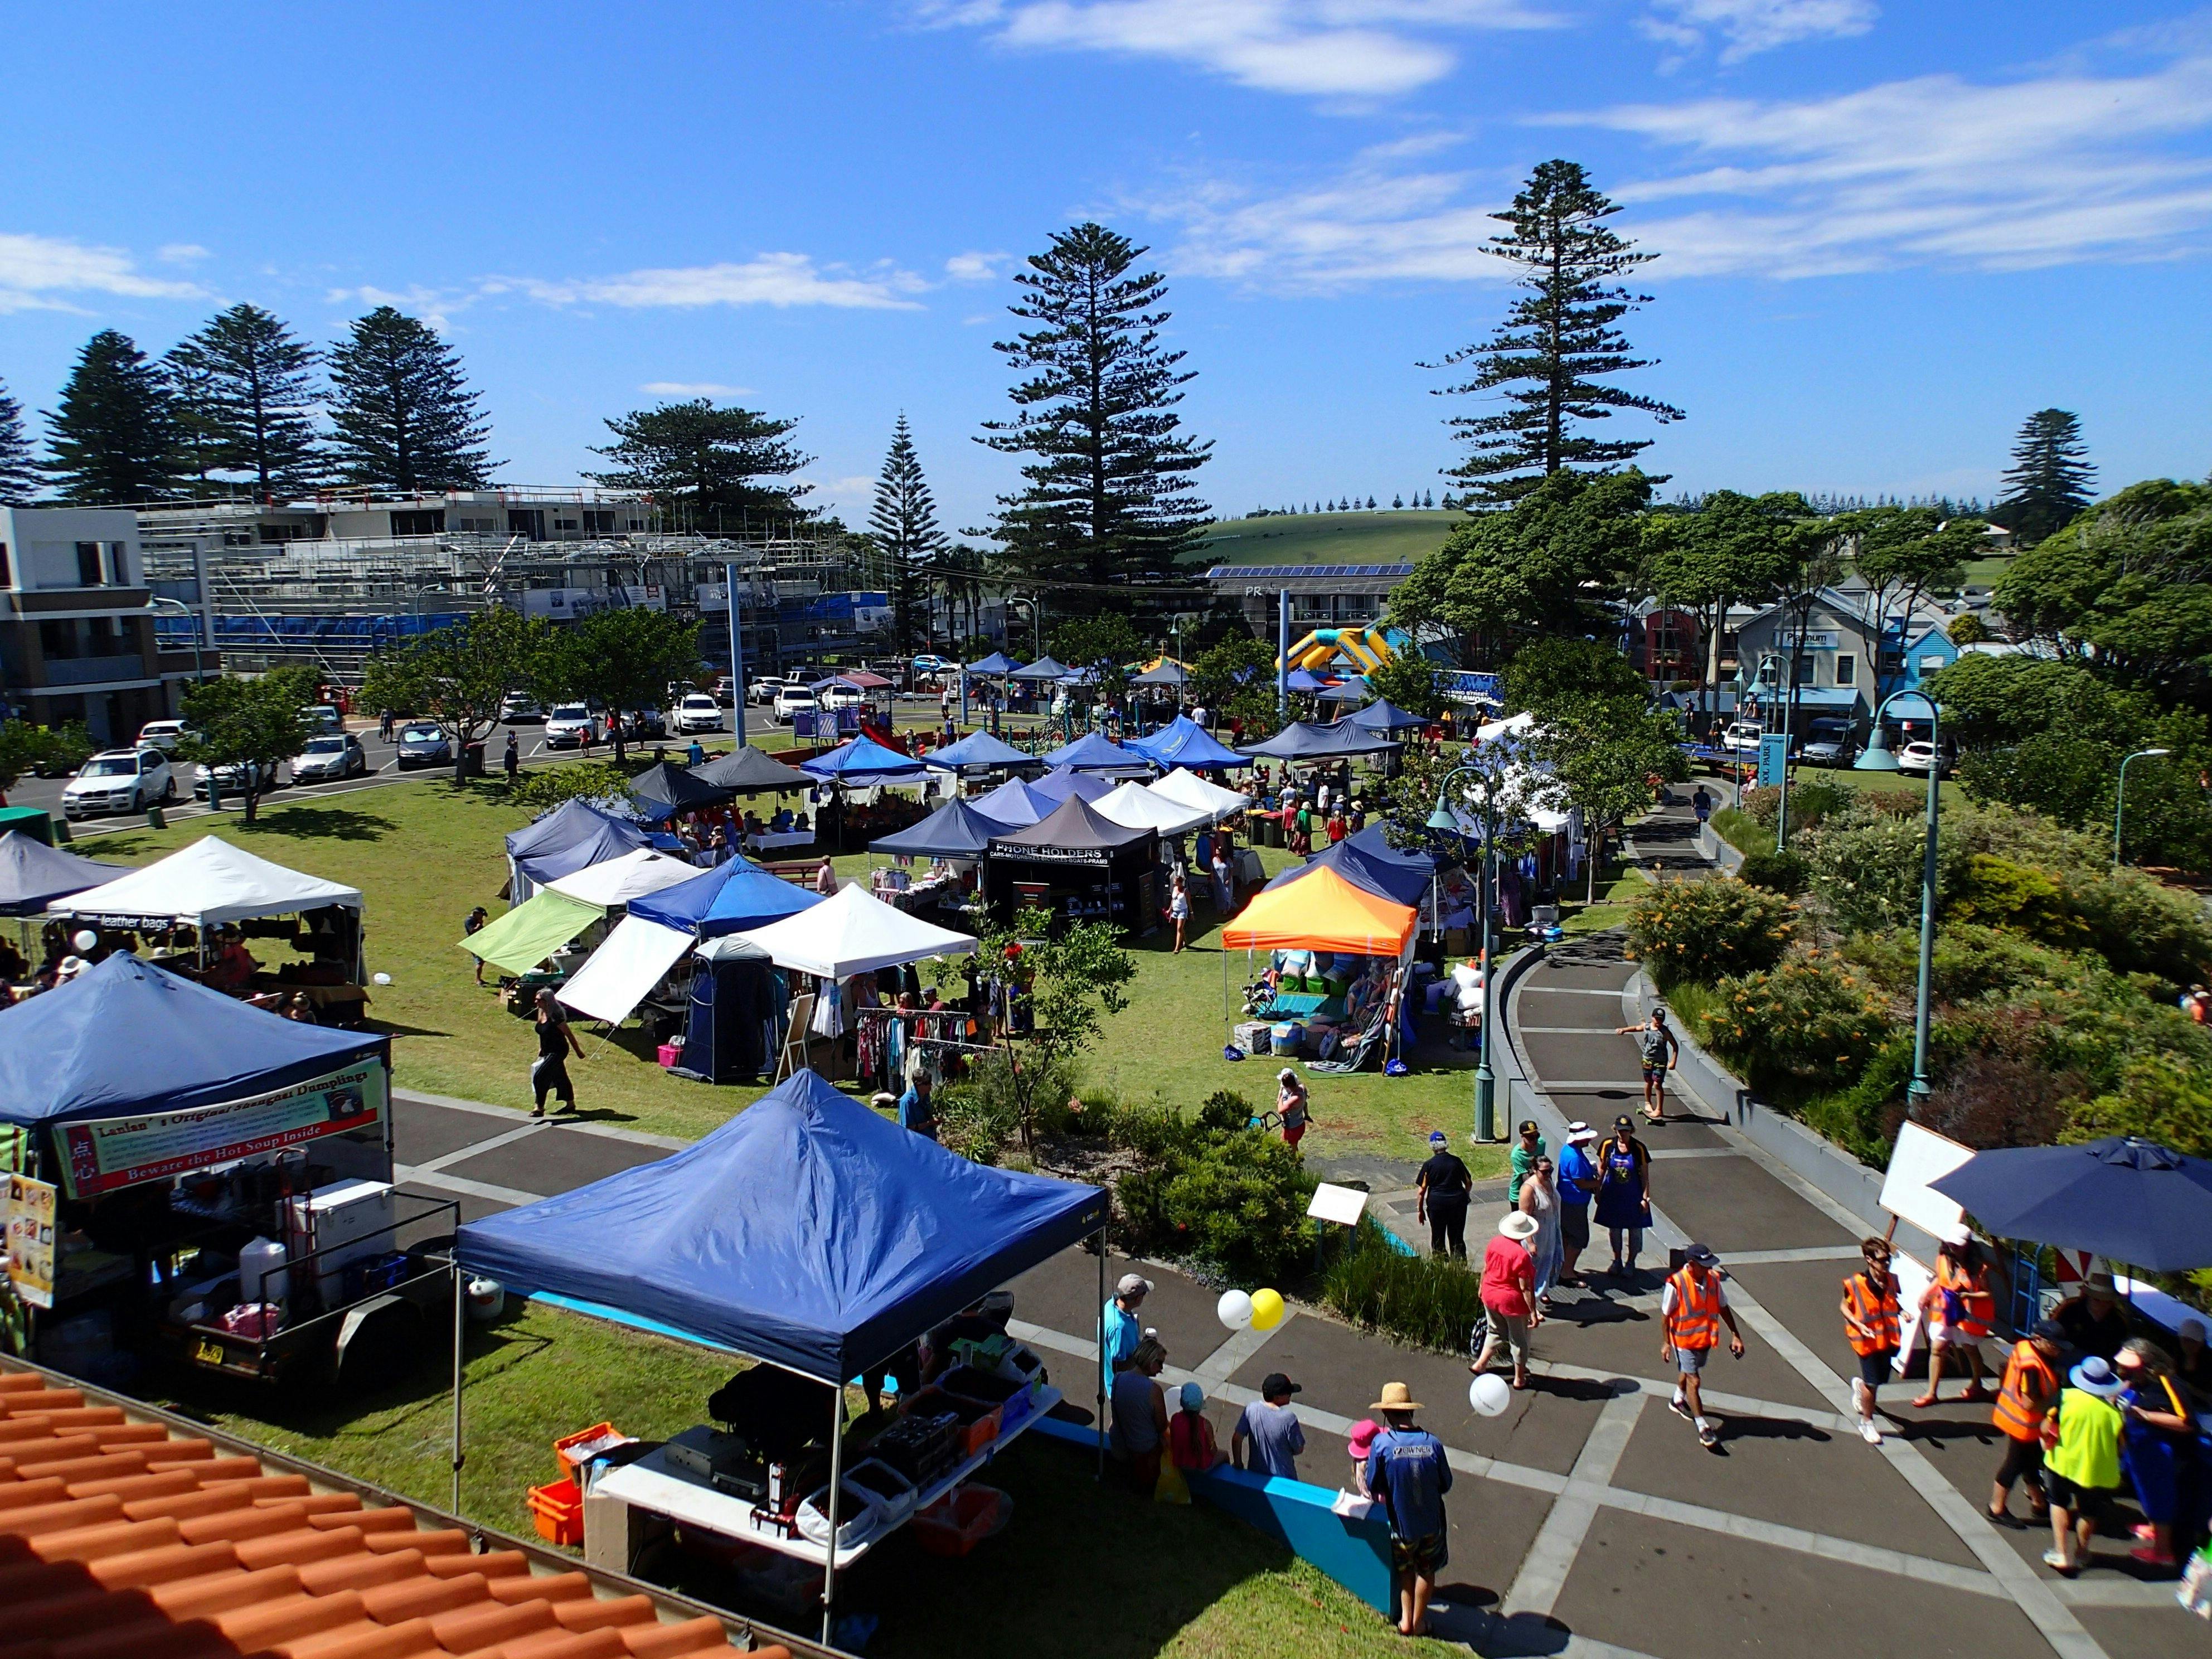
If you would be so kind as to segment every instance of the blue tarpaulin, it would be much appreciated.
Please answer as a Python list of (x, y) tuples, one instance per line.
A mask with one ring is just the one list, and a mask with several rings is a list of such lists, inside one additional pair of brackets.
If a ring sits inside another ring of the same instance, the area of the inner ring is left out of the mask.
[(970, 860), (981, 859), (994, 837), (1005, 836), (1014, 827), (990, 817), (964, 800), (955, 799), (945, 803), (922, 822), (870, 843), (871, 852), (898, 856)]
[(1147, 757), (1133, 753), (1097, 732), (1090, 732), (1042, 757), (1047, 766), (1086, 771), (1139, 772), (1148, 766)]
[(976, 1164), (878, 1115), (808, 1070), (800, 1072), (699, 1142), (665, 1159), (461, 1227), (458, 1251), (465, 1266), (525, 1291), (550, 1292), (619, 1310), (834, 1383), (861, 1373), (998, 1286), (1099, 1228), (1107, 1200), (1100, 1188)]
[(388, 1037), (286, 1019), (128, 956), (118, 954), (53, 990), (0, 1012), (0, 1121), (29, 1124), (181, 1110), (232, 1102), (289, 1087), (360, 1060), (388, 1055)]
[(1127, 740), (1124, 745), (1167, 770), (1178, 767), (1195, 770), (1248, 767), (1253, 763), (1248, 757), (1224, 745), (1187, 715), (1180, 714), (1155, 733)]
[(800, 763), (800, 769), (813, 778), (860, 787), (888, 782), (904, 782), (921, 777), (927, 770), (921, 762), (863, 735), (853, 738), (832, 750)]
[(1012, 747), (985, 731), (979, 730), (924, 756), (924, 765), (951, 772), (968, 768), (988, 769), (1026, 766), (1035, 763), (1036, 757)]
[(705, 939), (751, 929), (803, 911), (819, 902), (822, 896), (787, 882), (743, 858), (734, 856), (712, 870), (629, 902), (628, 915)]

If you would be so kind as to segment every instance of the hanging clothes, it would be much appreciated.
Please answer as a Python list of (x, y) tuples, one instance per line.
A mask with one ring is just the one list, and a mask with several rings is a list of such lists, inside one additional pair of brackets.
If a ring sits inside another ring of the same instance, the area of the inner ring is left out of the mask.
[(821, 979), (817, 981), (817, 994), (814, 1016), (809, 1029), (813, 1036), (835, 1038), (842, 1036), (848, 1029), (844, 1006), (845, 985)]

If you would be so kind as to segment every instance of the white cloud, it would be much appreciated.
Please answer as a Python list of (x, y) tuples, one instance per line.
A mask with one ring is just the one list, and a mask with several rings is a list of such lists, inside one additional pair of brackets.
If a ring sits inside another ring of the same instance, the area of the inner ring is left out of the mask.
[(28, 234), (0, 233), (0, 313), (32, 309), (82, 310), (70, 296), (97, 294), (141, 299), (201, 299), (204, 291), (193, 283), (150, 277), (138, 271), (132, 256), (122, 249), (88, 246), (70, 240)]
[(390, 290), (369, 283), (350, 288), (334, 288), (325, 293), (325, 302), (333, 305), (363, 305), (373, 308), (387, 306), (416, 317), (437, 332), (447, 332), (453, 315), (468, 308), (483, 294), (497, 290), (481, 286), (476, 290), (445, 290), (414, 285), (404, 290)]
[[(2133, 76), (2063, 72), (1992, 85), (1946, 75), (1888, 82), (1841, 95), (1794, 101), (1709, 99), (1541, 117), (1531, 125), (1611, 131), (1644, 142), (1654, 160), (1648, 175), (1610, 188), (1632, 210), (1613, 223), (1663, 258), (1650, 277), (1751, 274), (1791, 278), (1920, 264), (2000, 268), (2169, 257), (2212, 240), (2212, 164), (2203, 141), (2212, 128), (2212, 55), (2180, 58)], [(1516, 180), (1503, 175), (1401, 167), (1388, 152), (1371, 152), (1333, 176), (1269, 196), (1218, 183), (1145, 208), (1183, 228), (1168, 267), (1273, 288), (1328, 289), (1389, 279), (1461, 281), (1507, 274), (1481, 247), (1500, 228), (1488, 216), (1510, 198)]]
[(210, 258), (210, 251), (203, 246), (189, 243), (173, 243), (164, 245), (157, 250), (156, 258), (162, 263), (191, 264)]
[(650, 395), (682, 398), (732, 397), (745, 395), (751, 390), (742, 386), (710, 382), (655, 381), (641, 384), (637, 390)]
[(1720, 60), (1730, 64), (1774, 48), (1807, 40), (1856, 36), (1870, 29), (1879, 12), (1873, 0), (1655, 0), (1655, 9), (1640, 25), (1645, 33), (1668, 44), (1687, 48), (1701, 46), (1711, 35), (1724, 42)]
[(1012, 262), (1013, 256), (1003, 252), (971, 252), (956, 254), (945, 261), (945, 269), (946, 279), (956, 282), (985, 282), (995, 279), (1005, 267)]
[(1439, 81), (1454, 70), (1458, 56), (1442, 36), (1470, 31), (1548, 27), (1553, 20), (1516, 0), (921, 0), (921, 15), (935, 21), (988, 28), (997, 43), (1016, 49), (1092, 51), (1125, 57), (1162, 58), (1188, 64), (1255, 89), (1364, 101), (1401, 94)]
[(641, 270), (608, 277), (552, 281), (533, 278), (503, 279), (483, 285), (487, 294), (513, 288), (544, 302), (556, 305), (592, 303), (629, 308), (765, 305), (779, 308), (803, 306), (876, 309), (915, 308), (917, 303), (908, 296), (927, 287), (917, 276), (884, 264), (860, 273), (839, 266), (817, 267), (807, 255), (770, 252), (744, 262), (689, 267)]

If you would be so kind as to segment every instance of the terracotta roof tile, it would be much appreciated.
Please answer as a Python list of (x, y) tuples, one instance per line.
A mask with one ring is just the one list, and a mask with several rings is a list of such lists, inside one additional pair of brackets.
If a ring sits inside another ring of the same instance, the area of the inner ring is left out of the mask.
[(528, 1600), (561, 1601), (586, 1598), (593, 1594), (590, 1579), (580, 1571), (556, 1575), (515, 1577), (494, 1582), (489, 1588), (494, 1599), (510, 1603)]

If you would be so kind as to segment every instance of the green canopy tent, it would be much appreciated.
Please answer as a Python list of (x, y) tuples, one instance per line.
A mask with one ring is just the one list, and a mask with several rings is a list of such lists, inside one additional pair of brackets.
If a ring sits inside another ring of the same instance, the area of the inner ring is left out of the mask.
[(558, 949), (573, 940), (606, 914), (602, 908), (544, 887), (526, 902), (460, 942), (460, 947), (490, 965), (518, 975), (527, 973)]

